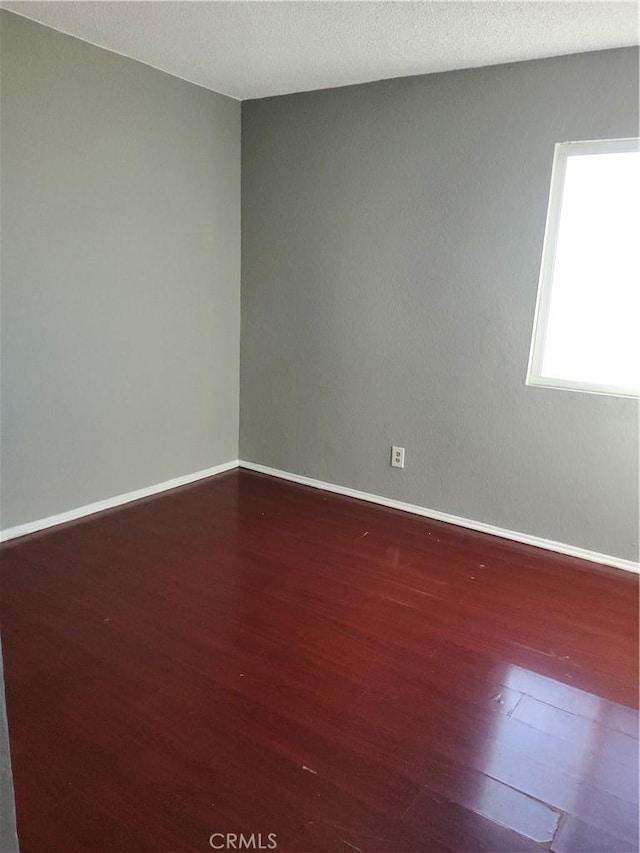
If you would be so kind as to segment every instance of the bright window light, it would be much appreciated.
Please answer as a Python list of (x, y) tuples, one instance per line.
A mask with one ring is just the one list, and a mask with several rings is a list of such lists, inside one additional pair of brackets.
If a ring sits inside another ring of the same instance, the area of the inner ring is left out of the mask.
[(638, 139), (566, 143), (556, 145), (536, 313), (527, 380), (527, 384), (636, 397), (640, 394), (640, 148)]

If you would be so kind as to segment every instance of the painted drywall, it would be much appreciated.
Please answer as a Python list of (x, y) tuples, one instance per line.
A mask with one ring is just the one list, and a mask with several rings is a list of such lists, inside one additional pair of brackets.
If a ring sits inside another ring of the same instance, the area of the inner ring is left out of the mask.
[[(638, 404), (629, 399), (524, 386), (532, 328), (554, 145), (558, 141), (636, 136), (638, 132), (638, 50), (626, 48), (246, 102), (243, 106), (241, 412), (240, 454), (242, 459), (629, 560), (638, 558)], [(390, 445), (406, 447), (406, 469), (390, 468)]]
[(19, 525), (238, 458), (240, 260), (240, 103), (8, 13), (1, 12), (1, 110), (2, 358), (1, 527)]

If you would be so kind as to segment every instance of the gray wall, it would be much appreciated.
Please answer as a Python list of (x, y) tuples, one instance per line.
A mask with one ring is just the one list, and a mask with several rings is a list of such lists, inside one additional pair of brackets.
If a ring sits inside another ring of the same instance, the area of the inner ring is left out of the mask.
[[(249, 460), (617, 556), (638, 558), (638, 406), (632, 400), (524, 387), (554, 141), (635, 135), (638, 131), (637, 49), (622, 49), (248, 102), (243, 105), (243, 285), (241, 456)], [(240, 104), (2, 11), (1, 20), (2, 220), (2, 458), (1, 525), (9, 527), (234, 459), (238, 453)], [(391, 443), (407, 447), (407, 468), (401, 471), (388, 467)]]
[[(638, 135), (638, 51), (632, 48), (406, 79), (243, 103), (243, 243), (241, 369), (241, 458), (623, 558), (638, 559), (638, 405), (632, 400), (524, 386), (536, 294), (554, 142)], [(390, 444), (406, 446), (406, 470), (389, 468)]]
[(239, 375), (240, 179), (240, 103), (15, 16), (1, 12), (2, 319), (2, 528), (27, 522), (237, 458)]

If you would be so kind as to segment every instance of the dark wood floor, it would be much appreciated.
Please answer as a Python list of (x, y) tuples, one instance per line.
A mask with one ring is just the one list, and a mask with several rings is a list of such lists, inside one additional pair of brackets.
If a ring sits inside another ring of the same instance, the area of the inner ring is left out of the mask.
[(506, 851), (638, 851), (638, 577), (247, 472), (233, 472), (178, 491), (2, 546), (1, 617), (19, 835), (23, 853), (207, 851), (212, 833), (262, 834), (262, 845), (275, 832), (280, 852)]

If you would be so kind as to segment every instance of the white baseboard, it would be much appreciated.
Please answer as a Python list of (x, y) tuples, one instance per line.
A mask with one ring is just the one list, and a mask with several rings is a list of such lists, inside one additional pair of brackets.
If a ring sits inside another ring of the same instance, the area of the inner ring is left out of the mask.
[(360, 491), (336, 484), (325, 482), (247, 461), (240, 460), (239, 464), (242, 468), (341, 495), (355, 498), (477, 531), (566, 555), (640, 574), (640, 564), (636, 562), (523, 533), (501, 528), (488, 524), (434, 510), (418, 505), (408, 503)]
[(428, 508), (322, 481), (243, 460), (232, 460), (216, 466), (80, 507), (55, 515), (5, 529), (0, 532), (0, 542), (26, 535), (110, 509), (240, 467), (281, 479), (403, 511), (525, 544), (596, 563), (610, 566), (634, 573), (640, 573), (640, 563), (523, 533), (501, 528), (485, 523), (453, 515)]
[(225, 463), (166, 481), (79, 507), (62, 513), (12, 527), (0, 531), (0, 542), (12, 539), (85, 517), (105, 510), (110, 509), (181, 486), (189, 484), (214, 475), (237, 468), (239, 464), (238, 460), (232, 460)]

